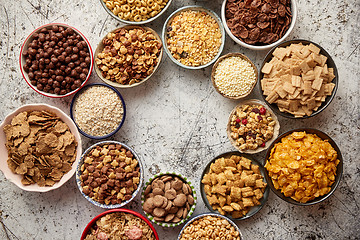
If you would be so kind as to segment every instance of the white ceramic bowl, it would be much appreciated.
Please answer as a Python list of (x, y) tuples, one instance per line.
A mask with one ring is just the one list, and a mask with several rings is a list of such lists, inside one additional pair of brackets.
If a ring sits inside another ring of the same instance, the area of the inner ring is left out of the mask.
[[(26, 191), (37, 192), (45, 192), (56, 189), (60, 187), (72, 177), (76, 170), (76, 165), (80, 158), (82, 153), (82, 149), (81, 138), (77, 128), (73, 121), (63, 111), (58, 108), (51, 106), (47, 104), (28, 104), (30, 105), (25, 105), (17, 109), (13, 112), (6, 116), (4, 120), (0, 126), (0, 169), (3, 173), (5, 177), (20, 188)], [(23, 185), (21, 182), (22, 176), (14, 173), (9, 169), (7, 162), (8, 154), (7, 149), (5, 145), (6, 141), (6, 137), (3, 129), (5, 125), (9, 124), (14, 116), (21, 112), (26, 111), (31, 111), (34, 110), (45, 110), (50, 111), (54, 113), (59, 116), (62, 121), (67, 124), (71, 132), (74, 136), (78, 144), (76, 151), (76, 159), (72, 165), (72, 169), (63, 176), (60, 181), (55, 183), (52, 187), (41, 187), (36, 184), (27, 185)]]
[(291, 7), (292, 17), (291, 22), (289, 28), (285, 33), (283, 37), (282, 37), (277, 41), (271, 44), (260, 46), (251, 45), (246, 43), (242, 41), (238, 38), (233, 35), (226, 22), (225, 11), (227, 0), (224, 0), (222, 5), (221, 12), (221, 16), (224, 28), (227, 33), (235, 42), (243, 47), (253, 50), (267, 50), (273, 47), (282, 42), (287, 38), (294, 28), (297, 16), (297, 7), (296, 2), (295, 0), (291, 0)]

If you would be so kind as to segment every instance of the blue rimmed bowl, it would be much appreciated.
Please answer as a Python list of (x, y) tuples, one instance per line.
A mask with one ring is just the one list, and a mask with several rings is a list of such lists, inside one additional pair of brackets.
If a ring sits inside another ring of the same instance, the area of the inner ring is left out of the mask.
[[(95, 144), (91, 146), (84, 152), (79, 161), (76, 170), (76, 181), (78, 188), (83, 196), (90, 202), (94, 205), (102, 208), (109, 209), (120, 208), (124, 206), (133, 200), (141, 190), (143, 182), (143, 178), (144, 172), (142, 163), (139, 157), (134, 150), (125, 144), (117, 141), (103, 141)], [(83, 192), (83, 188), (81, 185), (81, 181), (80, 177), (82, 173), (81, 168), (82, 164), (83, 164), (86, 157), (90, 152), (90, 151), (98, 146), (108, 145), (109, 144), (118, 144), (120, 145), (131, 152), (136, 160), (138, 161), (140, 176), (139, 175), (140, 180), (137, 189), (134, 190), (130, 199), (122, 202), (118, 204), (104, 204), (97, 201), (93, 199), (87, 195)]]
[[(83, 87), (81, 90), (76, 93), (72, 100), (70, 107), (70, 116), (71, 118), (74, 122), (78, 129), (81, 134), (89, 138), (99, 140), (111, 137), (112, 136), (117, 132), (118, 132), (124, 123), (126, 115), (126, 107), (125, 102), (122, 96), (119, 91), (115, 88), (109, 85), (101, 83), (93, 83), (95, 84), (90, 84)], [(95, 86), (101, 86), (106, 87), (114, 91), (118, 96), (122, 104), (123, 111), (123, 115), (121, 120), (117, 128), (113, 131), (105, 135), (101, 136), (95, 136), (91, 135), (80, 128), (76, 120), (76, 115), (74, 112), (74, 110), (77, 98), (86, 90)]]
[(192, 191), (192, 195), (194, 199), (194, 203), (190, 208), (186, 217), (180, 221), (176, 223), (162, 222), (156, 221), (152, 215), (144, 211), (145, 215), (154, 223), (160, 226), (165, 227), (175, 227), (180, 225), (187, 221), (190, 218), (194, 211), (196, 207), (197, 201), (197, 196), (194, 188), (191, 182), (185, 177), (180, 174), (178, 174), (174, 172), (165, 172), (163, 173), (159, 173), (150, 178), (145, 184), (141, 195), (141, 204), (143, 208), (143, 206), (145, 202), (145, 191), (147, 187), (151, 184), (153, 180), (167, 175), (177, 177), (183, 181), (185, 183), (189, 185)]
[[(186, 229), (190, 224), (196, 220), (201, 218), (204, 217), (209, 216), (218, 217), (222, 219), (226, 220), (239, 232), (239, 236), (241, 240), (243, 239), (243, 236), (241, 232), (239, 227), (231, 220), (229, 218), (219, 214), (215, 213), (205, 213), (198, 215), (194, 217), (185, 224), (181, 230), (178, 236), (177, 240), (180, 240), (182, 236), (182, 235)], [(236, 239), (235, 237), (234, 239)]]

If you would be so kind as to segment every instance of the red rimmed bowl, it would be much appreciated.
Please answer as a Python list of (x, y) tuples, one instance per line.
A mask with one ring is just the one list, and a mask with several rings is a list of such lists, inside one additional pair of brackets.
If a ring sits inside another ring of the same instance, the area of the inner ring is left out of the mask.
[(149, 220), (147, 219), (139, 213), (132, 210), (120, 208), (119, 209), (115, 209), (106, 211), (98, 215), (89, 222), (82, 233), (81, 240), (85, 240), (88, 233), (92, 228), (98, 219), (108, 214), (120, 212), (123, 213), (131, 214), (139, 218), (145, 222), (150, 228), (153, 232), (154, 236), (154, 238), (148, 238), (150, 239), (154, 239), (159, 240), (159, 237), (155, 229)]
[[(85, 85), (91, 75), (93, 67), (93, 54), (91, 46), (89, 42), (82, 33), (73, 27), (62, 23), (51, 23), (42, 26), (34, 30), (25, 40), (21, 48), (19, 60), (20, 65), (20, 69), (25, 80), (30, 87), (37, 92), (47, 97), (58, 98), (66, 97), (73, 94)], [(55, 26), (64, 28), (64, 33), (61, 32), (62, 37), (55, 34), (50, 35), (50, 31), (54, 29)], [(68, 42), (69, 38), (63, 39), (76, 32), (72, 45)], [(40, 35), (46, 33), (45, 29), (49, 31), (49, 37)], [(37, 44), (33, 44), (33, 40), (37, 40)], [(68, 32), (65, 31), (69, 28), (73, 29)], [(39, 45), (41, 45), (43, 51), (40, 51)], [(81, 66), (81, 71), (77, 68)], [(78, 42), (82, 44), (78, 46)], [(70, 46), (70, 50), (66, 49)], [(60, 88), (59, 92), (56, 88)], [(64, 89), (66, 91), (60, 91)], [(76, 46), (77, 50), (74, 49)], [(77, 55), (77, 57), (72, 56)]]

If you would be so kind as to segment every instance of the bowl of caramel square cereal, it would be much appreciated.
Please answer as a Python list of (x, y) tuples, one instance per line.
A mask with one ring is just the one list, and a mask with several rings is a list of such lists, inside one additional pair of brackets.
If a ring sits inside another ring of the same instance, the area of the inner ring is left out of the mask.
[(290, 130), (278, 137), (272, 144), (268, 150), (266, 155), (265, 172), (266, 179), (272, 191), (280, 198), (290, 203), (303, 206), (316, 204), (323, 201), (333, 194), (341, 179), (343, 168), (343, 160), (340, 150), (334, 141), (325, 133), (319, 130), (308, 128)]
[(0, 151), (1, 155), (0, 162), (0, 169), (6, 178), (23, 190), (35, 192), (45, 192), (59, 188), (72, 177), (75, 172), (76, 167), (76, 163), (80, 158), (82, 151), (81, 138), (77, 129), (73, 122), (64, 112), (57, 108), (46, 104), (28, 104), (17, 109), (6, 117), (0, 126)]
[(224, 153), (216, 157), (208, 163), (202, 174), (200, 187), (203, 200), (210, 211), (222, 214), (232, 219), (241, 220), (249, 218), (258, 212), (264, 205), (268, 199), (269, 191), (265, 177), (264, 169), (260, 163), (249, 155), (234, 151)]
[(296, 39), (298, 40), (292, 40), (279, 44), (269, 51), (262, 64), (259, 75), (259, 85), (262, 97), (271, 109), (278, 114), (288, 118), (298, 118), (302, 119), (312, 117), (323, 111), (331, 102), (335, 96), (338, 85), (338, 72), (334, 61), (324, 48), (315, 43), (308, 40)]
[(275, 114), (262, 101), (255, 99), (248, 100), (245, 100), (239, 103), (232, 111), (229, 116), (227, 127), (227, 135), (232, 145), (240, 152), (251, 154), (260, 152), (266, 149), (270, 146), (271, 142), (275, 140), (279, 133), (280, 125)]

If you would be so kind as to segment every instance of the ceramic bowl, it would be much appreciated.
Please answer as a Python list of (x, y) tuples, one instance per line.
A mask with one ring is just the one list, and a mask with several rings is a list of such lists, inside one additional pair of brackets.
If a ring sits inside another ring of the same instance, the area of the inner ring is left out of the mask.
[(150, 228), (153, 232), (156, 240), (159, 240), (159, 238), (158, 234), (156, 230), (148, 219), (147, 219), (139, 213), (132, 210), (121, 208), (117, 209), (108, 210), (100, 214), (95, 217), (88, 223), (83, 232), (81, 236), (81, 240), (84, 240), (91, 229), (96, 223), (97, 220), (104, 216), (108, 214), (115, 213), (122, 213), (131, 214), (139, 218), (145, 222)]
[[(201, 182), (205, 174), (209, 172), (211, 164), (214, 163), (217, 159), (222, 158), (228, 158), (234, 155), (239, 156), (241, 156), (251, 160), (252, 164), (257, 165), (258, 165), (264, 182), (267, 183), (267, 181), (265, 178), (265, 172), (263, 167), (261, 163), (260, 163), (250, 155), (237, 152), (238, 151), (230, 151), (232, 152), (227, 152), (219, 155), (212, 159), (206, 166), (201, 176), (200, 185), (200, 190), (202, 198), (206, 206), (210, 211), (215, 213), (219, 213), (218, 211), (213, 209), (208, 200), (204, 189), (204, 184)], [(248, 213), (245, 215), (239, 218), (232, 218), (230, 214), (225, 216), (233, 220), (242, 220), (247, 219), (251, 217), (261, 210), (262, 208), (265, 204), (268, 198), (269, 194), (270, 191), (268, 185), (265, 189), (263, 197), (258, 201), (262, 204), (257, 206), (251, 207)]]
[(110, 16), (119, 21), (125, 24), (130, 24), (141, 25), (149, 23), (160, 17), (168, 8), (170, 5), (172, 1), (173, 0), (168, 0), (168, 1), (165, 7), (156, 15), (155, 16), (143, 21), (131, 21), (125, 20), (121, 18), (116, 15), (108, 8), (107, 7), (105, 2), (103, 1), (105, 0), (100, 0), (100, 2), (103, 7)]
[(180, 174), (179, 174), (172, 172), (163, 172), (165, 173), (160, 173), (155, 175), (152, 177), (146, 182), (142, 192), (141, 199), (142, 206), (144, 205), (145, 201), (145, 191), (147, 187), (151, 184), (154, 179), (159, 178), (165, 175), (168, 175), (177, 177), (183, 181), (183, 182), (188, 184), (192, 190), (193, 197), (194, 199), (194, 204), (193, 204), (188, 212), (187, 216), (179, 222), (178, 223), (174, 223), (160, 222), (156, 221), (152, 215), (144, 211), (145, 215), (154, 223), (160, 226), (165, 227), (175, 227), (180, 225), (187, 221), (190, 218), (194, 211), (196, 207), (197, 201), (197, 196), (194, 188), (191, 182), (185, 177)]
[(282, 138), (287, 136), (294, 132), (304, 131), (309, 134), (315, 134), (323, 140), (328, 141), (338, 154), (338, 158), (340, 161), (338, 165), (335, 178), (335, 182), (332, 184), (330, 192), (305, 203), (301, 203), (289, 197), (285, 197), (283, 193), (279, 190), (275, 189), (274, 185), (271, 179), (268, 174), (267, 168), (264, 168), (265, 172), (265, 176), (269, 186), (274, 193), (283, 200), (289, 203), (302, 206), (307, 206), (316, 204), (321, 202), (330, 197), (334, 192), (338, 185), (339, 185), (343, 170), (343, 159), (339, 148), (330, 136), (323, 132), (319, 130), (310, 128), (301, 128), (299, 129), (294, 129), (286, 132), (281, 135), (272, 143), (267, 152), (265, 159), (266, 163), (269, 157), (274, 146), (281, 141)]
[[(20, 61), (19, 59), (21, 74), (22, 72), (23, 77), (29, 86), (35, 91), (45, 96), (53, 98), (61, 98), (69, 96), (75, 93), (81, 89), (86, 83), (90, 77), (92, 72), (94, 60), (93, 59), (93, 55), (91, 46), (89, 42), (83, 34), (78, 30), (68, 25), (60, 23), (50, 23), (52, 24), (47, 24), (40, 27), (34, 30), (26, 39), (21, 48), (20, 55)], [(83, 81), (80, 87), (66, 94), (62, 95), (54, 94), (39, 90), (36, 86), (32, 85), (29, 77), (25, 70), (23, 68), (26, 64), (25, 60), (27, 59), (23, 56), (23, 52), (27, 50), (34, 37), (33, 37), (35, 33), (39, 33), (43, 27), (44, 28), (51, 29), (53, 25), (61, 26), (65, 28), (70, 28), (74, 30), (77, 34), (79, 34), (86, 43), (89, 50), (89, 53), (91, 60), (88, 73), (85, 81)]]
[[(258, 71), (256, 67), (252, 61), (246, 56), (240, 53), (228, 53), (228, 54), (221, 56), (215, 63), (212, 68), (211, 79), (214, 87), (218, 93), (227, 98), (232, 99), (239, 100), (237, 99), (242, 99), (246, 97), (251, 93), (255, 86), (258, 78)], [(239, 57), (245, 60), (250, 63), (254, 70), (256, 79), (252, 85), (250, 90), (247, 92), (241, 95), (235, 96), (229, 96), (220, 91), (218, 87), (215, 82), (215, 73), (218, 66), (221, 61), (230, 57)]]
[[(223, 25), (220, 19), (216, 13), (209, 9), (199, 6), (186, 6), (181, 8), (180, 8), (173, 12), (167, 19), (163, 27), (162, 33), (162, 37), (164, 45), (165, 52), (166, 52), (168, 57), (177, 65), (186, 69), (193, 69), (191, 70), (201, 69), (209, 66), (213, 64), (220, 56), (223, 50), (225, 43), (225, 33)], [(184, 11), (188, 11), (190, 10), (197, 11), (201, 11), (206, 13), (212, 17), (214, 19), (215, 19), (219, 26), (222, 35), (221, 40), (222, 42), (218, 53), (211, 61), (204, 65), (198, 66), (188, 66), (181, 63), (176, 59), (175, 59), (171, 53), (168, 48), (167, 41), (167, 30), (173, 19), (182, 12)]]
[[(272, 110), (277, 114), (287, 118), (298, 119), (304, 119), (312, 117), (318, 114), (324, 110), (331, 102), (334, 98), (338, 87), (339, 76), (338, 75), (338, 71), (334, 61), (327, 51), (318, 44), (308, 40), (298, 39), (294, 40), (290, 40), (279, 44), (272, 48), (266, 55), (260, 68), (259, 77), (259, 88), (261, 93), (261, 97)], [(320, 54), (321, 54), (327, 57), (327, 64), (328, 68), (333, 68), (335, 77), (332, 81), (335, 85), (331, 95), (327, 96), (325, 100), (320, 107), (309, 116), (306, 115), (302, 117), (295, 118), (295, 116), (289, 113), (280, 111), (276, 103), (271, 104), (266, 101), (266, 95), (265, 97), (261, 88), (261, 81), (264, 76), (261, 70), (265, 64), (271, 60), (273, 56), (272, 54), (276, 48), (281, 47), (285, 47), (293, 44), (301, 43), (304, 45), (308, 45), (311, 43), (320, 48)]]
[[(103, 77), (102, 72), (95, 60), (95, 62), (94, 67), (95, 71), (100, 79), (105, 83), (114, 87), (119, 88), (130, 88), (135, 87), (141, 84), (142, 84), (151, 78), (156, 72), (158, 70), (162, 60), (163, 54), (163, 47), (162, 47), (159, 55), (157, 60), (157, 64), (154, 69), (152, 73), (145, 78), (139, 82), (131, 84), (132, 85), (126, 84), (126, 85), (116, 82), (114, 82)], [(146, 31), (150, 31), (156, 38), (161, 44), (163, 42), (162, 41), (159, 35), (152, 29), (148, 27), (143, 26), (131, 25), (126, 25), (124, 26), (116, 29), (110, 32), (111, 33), (116, 31), (120, 29), (124, 29), (128, 30), (135, 29), (145, 29)], [(96, 60), (98, 54), (102, 52), (105, 46), (103, 43), (103, 40), (106, 39), (108, 34), (107, 33), (99, 43), (96, 50), (94, 55)]]
[(260, 46), (248, 44), (239, 39), (239, 38), (235, 37), (229, 28), (226, 21), (225, 13), (225, 9), (227, 1), (228, 0), (224, 0), (222, 5), (221, 12), (221, 16), (222, 20), (225, 30), (232, 40), (233, 40), (238, 44), (243, 47), (253, 50), (267, 50), (271, 48), (284, 41), (289, 35), (293, 30), (296, 22), (297, 16), (297, 5), (295, 0), (291, 0), (291, 5), (292, 19), (289, 28), (285, 33), (283, 37), (282, 37), (277, 41), (271, 44), (265, 45), (258, 45)]
[[(94, 83), (96, 84), (91, 84), (87, 85), (77, 92), (73, 98), (70, 107), (70, 116), (76, 125), (80, 133), (85, 136), (89, 138), (98, 140), (108, 138), (112, 136), (116, 133), (117, 133), (124, 123), (126, 115), (126, 107), (125, 102), (122, 96), (119, 91), (115, 88), (106, 84), (98, 83)], [(121, 121), (116, 129), (112, 132), (103, 136), (93, 136), (87, 133), (80, 128), (77, 123), (76, 119), (76, 115), (74, 112), (75, 104), (78, 97), (86, 90), (95, 86), (103, 86), (108, 88), (112, 90), (117, 94), (120, 99), (122, 103), (123, 111), (123, 116)]]
[[(73, 122), (63, 111), (56, 107), (45, 104), (29, 104), (21, 107), (17, 109), (5, 117), (4, 121), (0, 124), (0, 151), (1, 155), (0, 160), (0, 169), (3, 173), (6, 178), (17, 186), (23, 190), (33, 192), (45, 192), (53, 190), (59, 188), (71, 178), (75, 172), (77, 163), (80, 158), (82, 153), (82, 149), (81, 138), (77, 128)], [(55, 183), (52, 187), (41, 187), (36, 184), (27, 185), (23, 185), (21, 182), (22, 176), (14, 173), (9, 169), (7, 162), (8, 157), (8, 153), (7, 149), (5, 145), (6, 141), (6, 137), (3, 130), (5, 125), (7, 125), (11, 123), (12, 118), (21, 112), (28, 111), (35, 111), (49, 111), (55, 113), (63, 122), (67, 124), (71, 132), (74, 136), (78, 144), (76, 151), (76, 159), (72, 165), (72, 169), (63, 176), (60, 181)]]
[[(203, 213), (196, 216), (191, 219), (184, 225), (179, 234), (177, 240), (181, 240), (182, 235), (190, 224), (196, 220), (197, 220), (203, 217), (210, 216), (214, 217), (218, 217), (227, 221), (239, 232), (239, 236), (241, 240), (243, 240), (244, 239), (239, 227), (238, 226), (237, 224), (227, 217), (216, 213)], [(232, 239), (234, 239), (233, 237)]]
[[(76, 170), (76, 181), (78, 188), (81, 193), (85, 198), (87, 200), (94, 205), (102, 208), (109, 209), (121, 208), (133, 200), (140, 191), (142, 187), (143, 181), (143, 175), (144, 173), (142, 163), (139, 157), (134, 150), (125, 144), (117, 141), (103, 141), (95, 144), (91, 146), (84, 152), (79, 161)], [(121, 203), (117, 204), (109, 204), (101, 203), (93, 199), (87, 195), (83, 192), (83, 188), (81, 185), (81, 181), (80, 177), (82, 173), (81, 168), (87, 155), (91, 152), (90, 151), (98, 146), (108, 145), (111, 144), (119, 144), (123, 146), (123, 147), (131, 152), (136, 160), (138, 161), (138, 165), (140, 169), (139, 171), (140, 173), (140, 181), (137, 188), (132, 194), (132, 197), (128, 200), (122, 201)]]
[[(229, 116), (227, 127), (227, 134), (228, 138), (233, 146), (240, 152), (244, 153), (253, 154), (266, 150), (277, 137), (279, 133), (280, 128), (280, 124), (275, 114), (268, 107), (267, 108), (265, 103), (259, 100), (255, 99), (251, 99), (247, 100), (244, 100), (239, 103), (232, 111)], [(262, 105), (270, 114), (273, 119), (276, 123), (274, 127), (274, 131), (273, 136), (271, 139), (266, 142), (264, 147), (261, 147), (261, 146), (254, 150), (250, 149), (245, 150), (241, 150), (239, 146), (237, 145), (235, 141), (231, 136), (231, 119), (232, 117), (235, 113), (237, 108), (243, 105)]]

